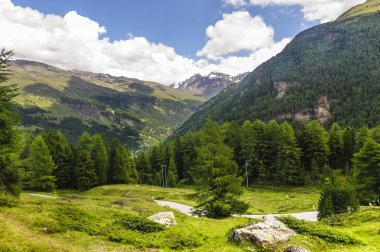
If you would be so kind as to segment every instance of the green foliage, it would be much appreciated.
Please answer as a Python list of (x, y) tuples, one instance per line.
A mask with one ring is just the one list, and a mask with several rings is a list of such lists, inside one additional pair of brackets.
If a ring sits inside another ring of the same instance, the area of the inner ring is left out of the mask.
[(42, 134), (45, 142), (49, 149), (51, 155), (54, 162), (57, 167), (53, 173), (56, 178), (56, 183), (58, 188), (74, 188), (75, 184), (75, 181), (73, 167), (75, 164), (74, 158), (71, 147), (68, 144), (65, 136), (61, 132), (57, 131), (53, 131), (51, 132), (46, 132)]
[(0, 192), (0, 207), (9, 207), (9, 208), (17, 206), (19, 202), (18, 199), (13, 196), (8, 195)]
[(78, 140), (76, 151), (75, 175), (76, 177), (76, 185), (78, 189), (85, 190), (90, 188), (97, 184), (98, 180), (97, 175), (95, 170), (94, 161), (92, 158), (91, 154), (92, 140), (90, 135), (86, 131)]
[(101, 226), (99, 226), (99, 219), (94, 215), (80, 209), (76, 207), (68, 205), (69, 206), (59, 206), (55, 211), (53, 218), (58, 221), (58, 225), (57, 230), (61, 232), (65, 232), (69, 230), (83, 232), (87, 233), (91, 235), (97, 235), (102, 234), (103, 230)]
[[(378, 48), (380, 36), (380, 20), (377, 12), (366, 16), (362, 16), (343, 22), (332, 22), (316, 26), (297, 35), (279, 54), (258, 67), (237, 85), (231, 85), (212, 99), (208, 101), (176, 131), (174, 135), (182, 135), (189, 131), (199, 130), (208, 118), (222, 123), (228, 121), (236, 121), (240, 124), (247, 120), (259, 119), (264, 121), (268, 121), (275, 118), (279, 120), (291, 117), (293, 121), (299, 115), (306, 115), (316, 119), (318, 115), (316, 108), (321, 97), (326, 95), (331, 115), (327, 125), (336, 122), (343, 126), (349, 125), (356, 128), (366, 125), (373, 127), (380, 124), (380, 94), (378, 85), (380, 77), (380, 52)], [(284, 97), (278, 97), (277, 85), (282, 82), (286, 82), (287, 86)], [(322, 165), (317, 159), (317, 164)]]
[(17, 133), (14, 127), (18, 120), (17, 116), (13, 112), (14, 105), (13, 100), (17, 95), (18, 91), (14, 86), (4, 85), (4, 82), (8, 81), (9, 73), (9, 68), (10, 63), (9, 59), (13, 56), (13, 52), (2, 49), (0, 52), (0, 192), (5, 191), (6, 193), (10, 193), (17, 196), (21, 191), (20, 180), (17, 169), (16, 163), (18, 159), (17, 144)]
[(334, 169), (342, 169), (344, 168), (344, 164), (342, 159), (343, 157), (343, 143), (341, 130), (340, 126), (336, 123), (334, 123), (331, 128), (329, 133), (328, 142), (330, 151), (329, 160), (330, 167)]
[(35, 138), (31, 144), (30, 149), (29, 158), (27, 159), (28, 165), (27, 165), (31, 174), (31, 179), (28, 184), (28, 189), (34, 189), (47, 191), (51, 191), (55, 189), (56, 177), (53, 176), (56, 166), (54, 162), (47, 146), (42, 136), (40, 135)]
[(376, 204), (380, 204), (380, 144), (375, 141), (368, 136), (363, 146), (359, 152), (354, 155), (354, 175), (356, 182), (357, 188), (361, 202), (366, 203), (372, 202)]
[(322, 224), (317, 223), (313, 223), (300, 220), (293, 217), (278, 217), (278, 219), (286, 224), (290, 228), (296, 231), (297, 233), (314, 237), (318, 237), (326, 241), (334, 243), (347, 244), (358, 244), (362, 242), (346, 233), (341, 232), (338, 230)]
[(98, 180), (97, 183), (99, 185), (105, 184), (107, 181), (107, 176), (109, 165), (108, 156), (108, 152), (106, 148), (106, 144), (104, 138), (99, 134), (95, 134), (92, 138), (92, 142), (91, 155), (92, 159), (94, 162), (95, 171), (97, 175)]
[(197, 207), (197, 213), (205, 216), (216, 218), (229, 216), (234, 213), (241, 213), (248, 209), (248, 204), (238, 201), (238, 196), (242, 195), (243, 191), (241, 187), (242, 179), (237, 176), (237, 164), (232, 160), (233, 156), (232, 150), (223, 143), (223, 138), (222, 131), (215, 122), (208, 121), (201, 133), (203, 144), (197, 150), (196, 166), (192, 172), (192, 176), (198, 188), (198, 200), (200, 204)]
[(146, 218), (138, 216), (127, 215), (115, 222), (118, 224), (129, 230), (138, 231), (144, 233), (151, 233), (163, 231), (165, 228), (164, 226)]
[(108, 179), (109, 177), (109, 183), (127, 183), (131, 181), (130, 172), (130, 161), (128, 153), (118, 140), (114, 139), (112, 142), (111, 146), (110, 159), (109, 157), (110, 163), (110, 165)]
[(348, 183), (344, 183), (336, 181), (332, 184), (326, 185), (321, 194), (318, 206), (318, 219), (322, 219), (327, 217), (333, 214), (352, 213), (358, 211), (359, 207), (359, 202), (355, 191)]

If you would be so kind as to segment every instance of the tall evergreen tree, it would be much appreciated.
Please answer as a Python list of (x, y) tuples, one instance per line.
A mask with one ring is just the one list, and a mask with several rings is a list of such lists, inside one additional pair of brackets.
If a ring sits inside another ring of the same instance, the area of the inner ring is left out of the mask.
[(317, 164), (314, 166), (319, 168), (318, 173), (322, 173), (321, 168), (328, 162), (329, 150), (327, 134), (323, 127), (319, 125), (317, 121), (314, 120), (306, 124), (302, 134), (300, 140), (302, 151), (302, 161), (305, 168), (310, 175), (312, 168), (312, 160)]
[(111, 146), (110, 159), (109, 157), (110, 165), (108, 179), (109, 177), (109, 183), (119, 184), (128, 183), (130, 180), (129, 167), (128, 167), (130, 164), (128, 159), (127, 161), (127, 154), (125, 149), (117, 139), (113, 139)]
[(355, 153), (360, 151), (360, 149), (364, 146), (365, 140), (366, 142), (368, 135), (369, 137), (369, 131), (367, 127), (361, 127), (357, 133), (356, 135), (355, 142)]
[(329, 165), (334, 169), (343, 169), (344, 167), (342, 158), (343, 152), (343, 144), (341, 130), (340, 126), (336, 123), (334, 123), (331, 128), (329, 134), (328, 142), (330, 151), (329, 160)]
[(74, 158), (71, 147), (67, 142), (66, 138), (61, 132), (57, 131), (53, 131), (42, 134), (45, 142), (48, 147), (53, 159), (53, 160), (57, 167), (53, 174), (57, 178), (56, 184), (58, 188), (73, 188), (75, 184), (74, 169), (73, 170), (74, 162)]
[(303, 170), (301, 166), (301, 159), (300, 161), (301, 154), (301, 150), (297, 147), (296, 142), (295, 133), (293, 129), (289, 123), (285, 122), (281, 124), (282, 138), (282, 142), (280, 146), (280, 150), (277, 157), (277, 181), (283, 184), (288, 185), (302, 185), (304, 182), (304, 175)]
[(85, 131), (78, 140), (76, 151), (76, 163), (75, 168), (76, 182), (77, 188), (83, 190), (88, 189), (94, 186), (98, 183), (98, 180), (91, 154), (92, 148), (92, 139), (90, 135)]
[(355, 142), (356, 134), (354, 129), (350, 127), (346, 127), (343, 132), (343, 153), (342, 155), (343, 159), (343, 163), (346, 169), (346, 174), (348, 173), (348, 169), (349, 171), (352, 167), (352, 161), (353, 155), (355, 151)]
[(12, 111), (14, 106), (13, 99), (17, 94), (17, 89), (13, 86), (4, 85), (3, 83), (8, 80), (9, 72), (8, 68), (10, 64), (9, 58), (14, 54), (10, 51), (6, 51), (3, 49), (0, 53), (0, 193), (3, 192), (18, 195), (21, 190), (20, 179), (17, 170), (17, 161), (19, 157), (16, 146), (17, 146), (17, 133), (14, 127), (17, 122), (17, 116)]
[(136, 167), (137, 171), (139, 174), (141, 183), (146, 184), (153, 184), (153, 179), (154, 175), (152, 169), (151, 170), (151, 165), (148, 158), (146, 153), (144, 152), (140, 152), (137, 154), (136, 161)]
[(181, 137), (177, 136), (174, 142), (174, 160), (177, 171), (179, 181), (180, 180), (187, 178), (185, 177), (187, 176), (186, 171), (184, 168), (184, 159), (183, 142)]
[(354, 174), (359, 195), (360, 200), (364, 203), (372, 202), (380, 205), (380, 144), (375, 141), (370, 137), (368, 137), (364, 145), (359, 152), (354, 155)]
[(30, 149), (30, 154), (28, 160), (28, 166), (30, 170), (31, 174), (31, 179), (29, 183), (28, 182), (28, 187), (32, 189), (43, 190), (49, 191), (54, 190), (56, 178), (53, 175), (55, 168), (56, 170), (56, 166), (54, 163), (48, 147), (45, 143), (44, 138), (40, 135), (33, 140)]
[(245, 204), (237, 199), (243, 192), (241, 185), (243, 179), (237, 176), (237, 164), (232, 160), (233, 156), (233, 150), (225, 145), (222, 132), (216, 123), (208, 121), (201, 132), (202, 145), (197, 150), (197, 154), (196, 165), (192, 171), (192, 175), (198, 189), (198, 196), (199, 204), (197, 207), (199, 213), (204, 214), (210, 217), (225, 217), (235, 213), (242, 213), (249, 207)]
[(91, 157), (94, 163), (94, 166), (97, 177), (97, 183), (98, 185), (102, 185), (107, 183), (107, 178), (109, 166), (108, 153), (106, 146), (106, 144), (104, 139), (100, 134), (96, 134), (92, 136)]

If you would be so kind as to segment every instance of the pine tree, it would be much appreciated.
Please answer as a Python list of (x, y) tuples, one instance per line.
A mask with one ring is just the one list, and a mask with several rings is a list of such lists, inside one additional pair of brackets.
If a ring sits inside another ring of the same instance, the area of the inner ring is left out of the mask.
[(110, 165), (108, 179), (109, 179), (109, 183), (120, 184), (127, 183), (131, 180), (129, 172), (129, 166), (130, 164), (128, 159), (127, 161), (127, 153), (125, 149), (117, 139), (113, 139), (111, 146), (110, 159), (109, 157)]
[(95, 134), (92, 138), (91, 155), (92, 161), (93, 159), (95, 171), (98, 179), (97, 183), (98, 185), (102, 185), (107, 183), (107, 179), (109, 166), (108, 153), (106, 148), (106, 144), (104, 138), (99, 134)]
[(3, 83), (7, 81), (9, 76), (9, 72), (8, 68), (10, 64), (10, 58), (14, 53), (10, 51), (6, 51), (3, 49), (0, 53), (0, 126), (0, 193), (4, 192), (9, 194), (18, 195), (21, 191), (20, 178), (17, 169), (17, 162), (19, 155), (17, 148), (18, 134), (14, 127), (17, 122), (17, 117), (13, 112), (14, 104), (12, 100), (17, 94), (17, 89), (13, 86), (4, 85)]
[(140, 176), (141, 183), (148, 184), (153, 184), (153, 179), (154, 175), (148, 158), (146, 153), (144, 152), (139, 152), (136, 159), (136, 169)]
[(380, 144), (375, 141), (368, 136), (363, 146), (359, 152), (354, 155), (354, 175), (360, 200), (364, 203), (372, 202), (380, 205)]
[[(245, 168), (246, 162), (248, 162), (247, 164), (251, 169), (253, 161), (256, 161), (255, 150), (255, 145), (256, 141), (255, 136), (253, 133), (252, 124), (251, 125), (250, 121), (247, 121), (241, 126), (239, 138), (241, 139), (241, 147), (240, 156), (240, 160), (244, 161), (243, 165), (241, 167), (240, 165), (239, 173), (238, 171), (239, 176), (245, 176)], [(248, 176), (252, 178), (254, 171), (248, 171)]]
[[(302, 159), (303, 165), (307, 171), (311, 174), (311, 169), (317, 167), (321, 168), (327, 163), (329, 154), (329, 149), (327, 135), (326, 131), (319, 125), (317, 121), (311, 121), (305, 125), (302, 135), (300, 136), (300, 140), (302, 152)], [(321, 171), (319, 170), (315, 172), (320, 175)], [(312, 166), (313, 159), (316, 165)], [(314, 174), (314, 178), (316, 178), (316, 174)]]
[(356, 135), (355, 142), (355, 153), (359, 152), (362, 147), (363, 147), (366, 140), (369, 135), (369, 131), (367, 127), (364, 127), (360, 128)]
[(198, 198), (199, 202), (197, 213), (203, 214), (213, 218), (226, 217), (234, 213), (243, 213), (249, 206), (237, 199), (243, 192), (241, 185), (243, 179), (237, 176), (237, 164), (232, 160), (233, 156), (233, 150), (225, 145), (222, 132), (216, 123), (208, 121), (201, 132), (202, 145), (197, 150), (197, 154), (196, 165), (192, 171), (192, 176), (198, 188)]
[(53, 159), (53, 160), (57, 167), (53, 174), (57, 179), (56, 183), (58, 188), (73, 188), (75, 184), (74, 169), (73, 171), (74, 161), (74, 157), (71, 148), (67, 142), (66, 138), (61, 132), (57, 131), (52, 132), (45, 133), (41, 135), (43, 136), (45, 142), (48, 147)]
[(334, 207), (330, 194), (324, 191), (321, 194), (318, 205), (318, 220), (328, 217), (334, 214)]
[(265, 150), (263, 160), (264, 164), (266, 168), (266, 177), (268, 181), (273, 181), (276, 179), (277, 169), (276, 162), (278, 154), (279, 154), (281, 143), (283, 141), (280, 126), (277, 121), (273, 120), (270, 120), (266, 126), (265, 139)]
[(174, 142), (175, 167), (176, 167), (179, 181), (180, 180), (185, 179), (187, 175), (186, 172), (186, 171), (184, 168), (184, 157), (183, 146), (183, 142), (181, 137), (177, 136)]
[(277, 156), (277, 162), (276, 160), (277, 169), (276, 180), (281, 183), (285, 185), (302, 185), (304, 182), (304, 175), (300, 160), (301, 154), (301, 150), (296, 146), (296, 142), (295, 133), (293, 129), (289, 123), (285, 122), (281, 126), (282, 135), (281, 139), (282, 139), (279, 152)]
[(169, 152), (168, 150), (169, 156), (169, 163), (167, 171), (168, 172), (167, 176), (168, 182), (168, 186), (174, 186), (176, 185), (178, 181), (178, 177), (177, 170), (175, 163), (175, 157), (174, 153), (173, 148), (169, 147)]
[(31, 174), (31, 180), (28, 187), (32, 189), (42, 190), (47, 191), (51, 191), (55, 189), (55, 183), (56, 179), (53, 175), (53, 173), (56, 168), (56, 166), (53, 161), (52, 157), (46, 144), (42, 136), (38, 135), (33, 141), (30, 148), (30, 152), (28, 160), (28, 166), (30, 170)]
[(329, 160), (329, 165), (334, 169), (342, 169), (344, 168), (343, 159), (342, 161), (343, 149), (343, 144), (341, 131), (340, 126), (336, 123), (334, 123), (331, 128), (330, 132), (329, 133), (329, 137), (328, 142), (330, 151)]
[(75, 168), (76, 184), (77, 188), (81, 190), (85, 190), (90, 188), (94, 186), (98, 183), (98, 180), (91, 154), (92, 146), (92, 140), (90, 135), (85, 131), (78, 140), (76, 151), (76, 163)]
[(355, 151), (355, 139), (356, 137), (354, 129), (351, 128), (351, 127), (347, 127), (344, 129), (343, 136), (343, 153), (342, 155), (343, 159), (343, 163), (348, 169), (347, 168), (345, 172), (347, 175), (349, 171), (352, 167), (352, 161), (353, 155)]

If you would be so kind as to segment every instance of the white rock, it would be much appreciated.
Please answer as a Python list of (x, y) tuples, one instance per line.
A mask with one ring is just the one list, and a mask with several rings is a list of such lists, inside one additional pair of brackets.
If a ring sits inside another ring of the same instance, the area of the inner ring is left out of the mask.
[(296, 232), (289, 228), (285, 226), (285, 224), (273, 218), (268, 218), (261, 222), (257, 223), (247, 227), (234, 230), (232, 234), (229, 239), (234, 241), (238, 243), (245, 241), (251, 242), (260, 247), (265, 248), (267, 244), (272, 244), (283, 241), (287, 241), (290, 237), (296, 234)]
[(177, 225), (176, 220), (175, 222), (175, 217), (173, 212), (160, 212), (149, 217), (147, 218), (157, 223), (167, 226)]

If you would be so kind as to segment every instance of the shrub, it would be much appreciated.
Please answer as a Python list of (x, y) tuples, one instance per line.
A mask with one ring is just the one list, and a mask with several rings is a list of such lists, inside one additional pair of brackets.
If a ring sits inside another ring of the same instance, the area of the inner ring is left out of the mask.
[(278, 219), (286, 224), (289, 228), (293, 229), (300, 234), (308, 235), (311, 236), (318, 237), (329, 242), (335, 243), (348, 244), (357, 244), (361, 242), (355, 238), (349, 235), (331, 227), (324, 225), (319, 224), (321, 223), (312, 223), (299, 220), (293, 217), (278, 217)]
[(325, 187), (321, 193), (320, 199), (318, 205), (318, 220), (325, 218), (334, 214), (338, 214), (356, 212), (359, 208), (359, 202), (355, 190), (347, 184), (340, 184), (336, 183), (334, 184), (325, 186)]
[(138, 231), (144, 233), (148, 233), (159, 232), (164, 230), (164, 226), (148, 219), (142, 217), (130, 215), (126, 215), (118, 221), (117, 220), (117, 224), (119, 224), (122, 226), (127, 229), (132, 230)]
[(100, 223), (98, 219), (87, 212), (72, 206), (60, 206), (55, 213), (54, 218), (58, 221), (59, 225), (58, 230), (64, 232), (70, 230), (85, 232), (91, 235), (98, 235), (102, 233), (102, 230), (98, 223)]
[(0, 207), (9, 207), (9, 208), (17, 206), (19, 202), (18, 203), (18, 199), (12, 196), (5, 195), (0, 193)]

